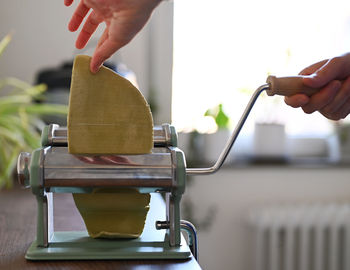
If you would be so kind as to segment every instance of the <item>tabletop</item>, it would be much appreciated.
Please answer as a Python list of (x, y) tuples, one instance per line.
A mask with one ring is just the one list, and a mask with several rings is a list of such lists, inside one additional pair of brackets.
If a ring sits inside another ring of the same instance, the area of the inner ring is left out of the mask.
[[(100, 260), (78, 261), (27, 261), (24, 256), (29, 246), (35, 238), (36, 226), (36, 201), (30, 190), (24, 190), (17, 186), (10, 190), (0, 190), (0, 269), (32, 269), (39, 270), (43, 269), (47, 270), (54, 269), (75, 270), (82, 269), (86, 270), (93, 269), (107, 269), (136, 270), (158, 269), (171, 270), (188, 269), (199, 270), (201, 269), (196, 260), (192, 257), (186, 260), (109, 260), (104, 261)], [(54, 194), (54, 204), (55, 230), (84, 230), (84, 224), (75, 206), (71, 194)]]

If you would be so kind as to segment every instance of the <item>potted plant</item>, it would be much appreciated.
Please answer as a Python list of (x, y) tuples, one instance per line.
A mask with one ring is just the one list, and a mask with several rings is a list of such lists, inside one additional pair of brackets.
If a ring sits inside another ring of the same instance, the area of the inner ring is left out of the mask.
[[(43, 93), (46, 89), (46, 85), (42, 84), (33, 86), (21, 80), (11, 77), (0, 78), (0, 189), (5, 187), (10, 188), (13, 183), (13, 172), (15, 168), (18, 155), (22, 151), (28, 151), (40, 147), (40, 132), (45, 125), (39, 116), (48, 115), (67, 114), (67, 106), (63, 105), (56, 105), (38, 104), (32, 103), (33, 99), (40, 99)], [(11, 40), (11, 35), (9, 34), (0, 41), (0, 57)]]
[(204, 145), (205, 149), (205, 161), (212, 163), (216, 161), (223, 150), (229, 138), (230, 134), (230, 120), (226, 113), (225, 113), (223, 108), (223, 104), (219, 104), (214, 107), (209, 109), (205, 112), (204, 116), (211, 117), (214, 119), (217, 126), (217, 131), (214, 133), (205, 135), (205, 141)]

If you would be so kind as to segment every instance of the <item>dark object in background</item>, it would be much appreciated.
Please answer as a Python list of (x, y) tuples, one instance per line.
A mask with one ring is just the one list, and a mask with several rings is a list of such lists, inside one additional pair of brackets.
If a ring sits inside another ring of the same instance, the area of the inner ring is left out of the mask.
[[(48, 88), (44, 95), (43, 99), (35, 100), (36, 103), (61, 104), (68, 105), (72, 70), (73, 64), (73, 59), (72, 61), (68, 61), (57, 67), (51, 68), (46, 68), (39, 71), (36, 77), (36, 84), (42, 83), (46, 84)], [(67, 123), (66, 117), (58, 116), (46, 116), (42, 118), (47, 124), (51, 123), (55, 123), (65, 127)], [(117, 72), (116, 66), (108, 62), (103, 65)]]
[[(65, 62), (60, 66), (57, 68), (49, 68), (39, 71), (36, 79), (36, 83), (45, 83), (48, 87), (48, 91), (54, 91), (58, 89), (66, 88), (69, 92), (70, 86), (71, 78), (73, 63), (73, 61), (68, 61), (70, 62)], [(110, 63), (107, 62), (103, 65), (117, 72), (116, 67), (116, 66)]]

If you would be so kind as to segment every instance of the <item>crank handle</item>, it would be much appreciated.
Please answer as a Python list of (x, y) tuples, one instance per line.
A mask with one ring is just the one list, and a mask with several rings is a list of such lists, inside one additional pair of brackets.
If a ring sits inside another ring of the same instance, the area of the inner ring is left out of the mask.
[(320, 88), (312, 88), (304, 85), (303, 82), (303, 76), (292, 76), (284, 77), (268, 76), (267, 81), (269, 85), (268, 89), (266, 89), (266, 93), (270, 96), (277, 95), (286, 96), (290, 96), (301, 93), (310, 96), (314, 94), (319, 91), (320, 91)]
[(291, 96), (300, 93), (310, 96), (319, 91), (320, 91), (320, 88), (313, 88), (305, 86), (302, 81), (304, 76), (295, 76), (283, 77), (269, 76), (267, 79), (267, 84), (261, 86), (255, 91), (250, 100), (237, 125), (231, 136), (225, 146), (223, 150), (215, 164), (211, 167), (205, 168), (186, 168), (186, 173), (190, 175), (207, 174), (212, 174), (219, 170), (223, 164), (242, 128), (252, 108), (261, 92), (266, 91), (269, 96), (277, 95), (286, 96)]
[(242, 115), (231, 136), (227, 142), (224, 148), (215, 164), (211, 167), (205, 168), (186, 168), (186, 173), (189, 175), (195, 175), (212, 174), (216, 172), (220, 169), (229, 153), (241, 130), (245, 122), (257, 99), (262, 92), (269, 89), (269, 84), (265, 84), (256, 89), (248, 103)]

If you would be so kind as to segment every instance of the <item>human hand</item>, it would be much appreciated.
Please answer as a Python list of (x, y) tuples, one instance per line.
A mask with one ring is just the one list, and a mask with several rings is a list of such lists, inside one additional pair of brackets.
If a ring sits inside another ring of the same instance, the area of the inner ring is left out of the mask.
[[(75, 46), (79, 49), (83, 49), (97, 28), (100, 23), (105, 22), (106, 26), (104, 32), (100, 38), (91, 60), (90, 65), (90, 69), (94, 74), (98, 71), (103, 62), (119, 49), (130, 42), (134, 37), (143, 27), (146, 23), (151, 15), (155, 7), (159, 4), (161, 0), (81, 0), (72, 16), (67, 29), (73, 32), (77, 30), (89, 11), (92, 10), (85, 22), (79, 34)], [(74, 0), (64, 0), (65, 6), (70, 6)]]
[(321, 88), (321, 90), (310, 97), (302, 94), (293, 95), (293, 96), (285, 98), (286, 104), (295, 108), (300, 107), (302, 108), (304, 112), (309, 114), (318, 111), (327, 118), (333, 120), (339, 120), (345, 118), (350, 112), (350, 53), (326, 60), (321, 61), (310, 66), (301, 71), (299, 75), (306, 75), (303, 79), (304, 85), (315, 88)]

